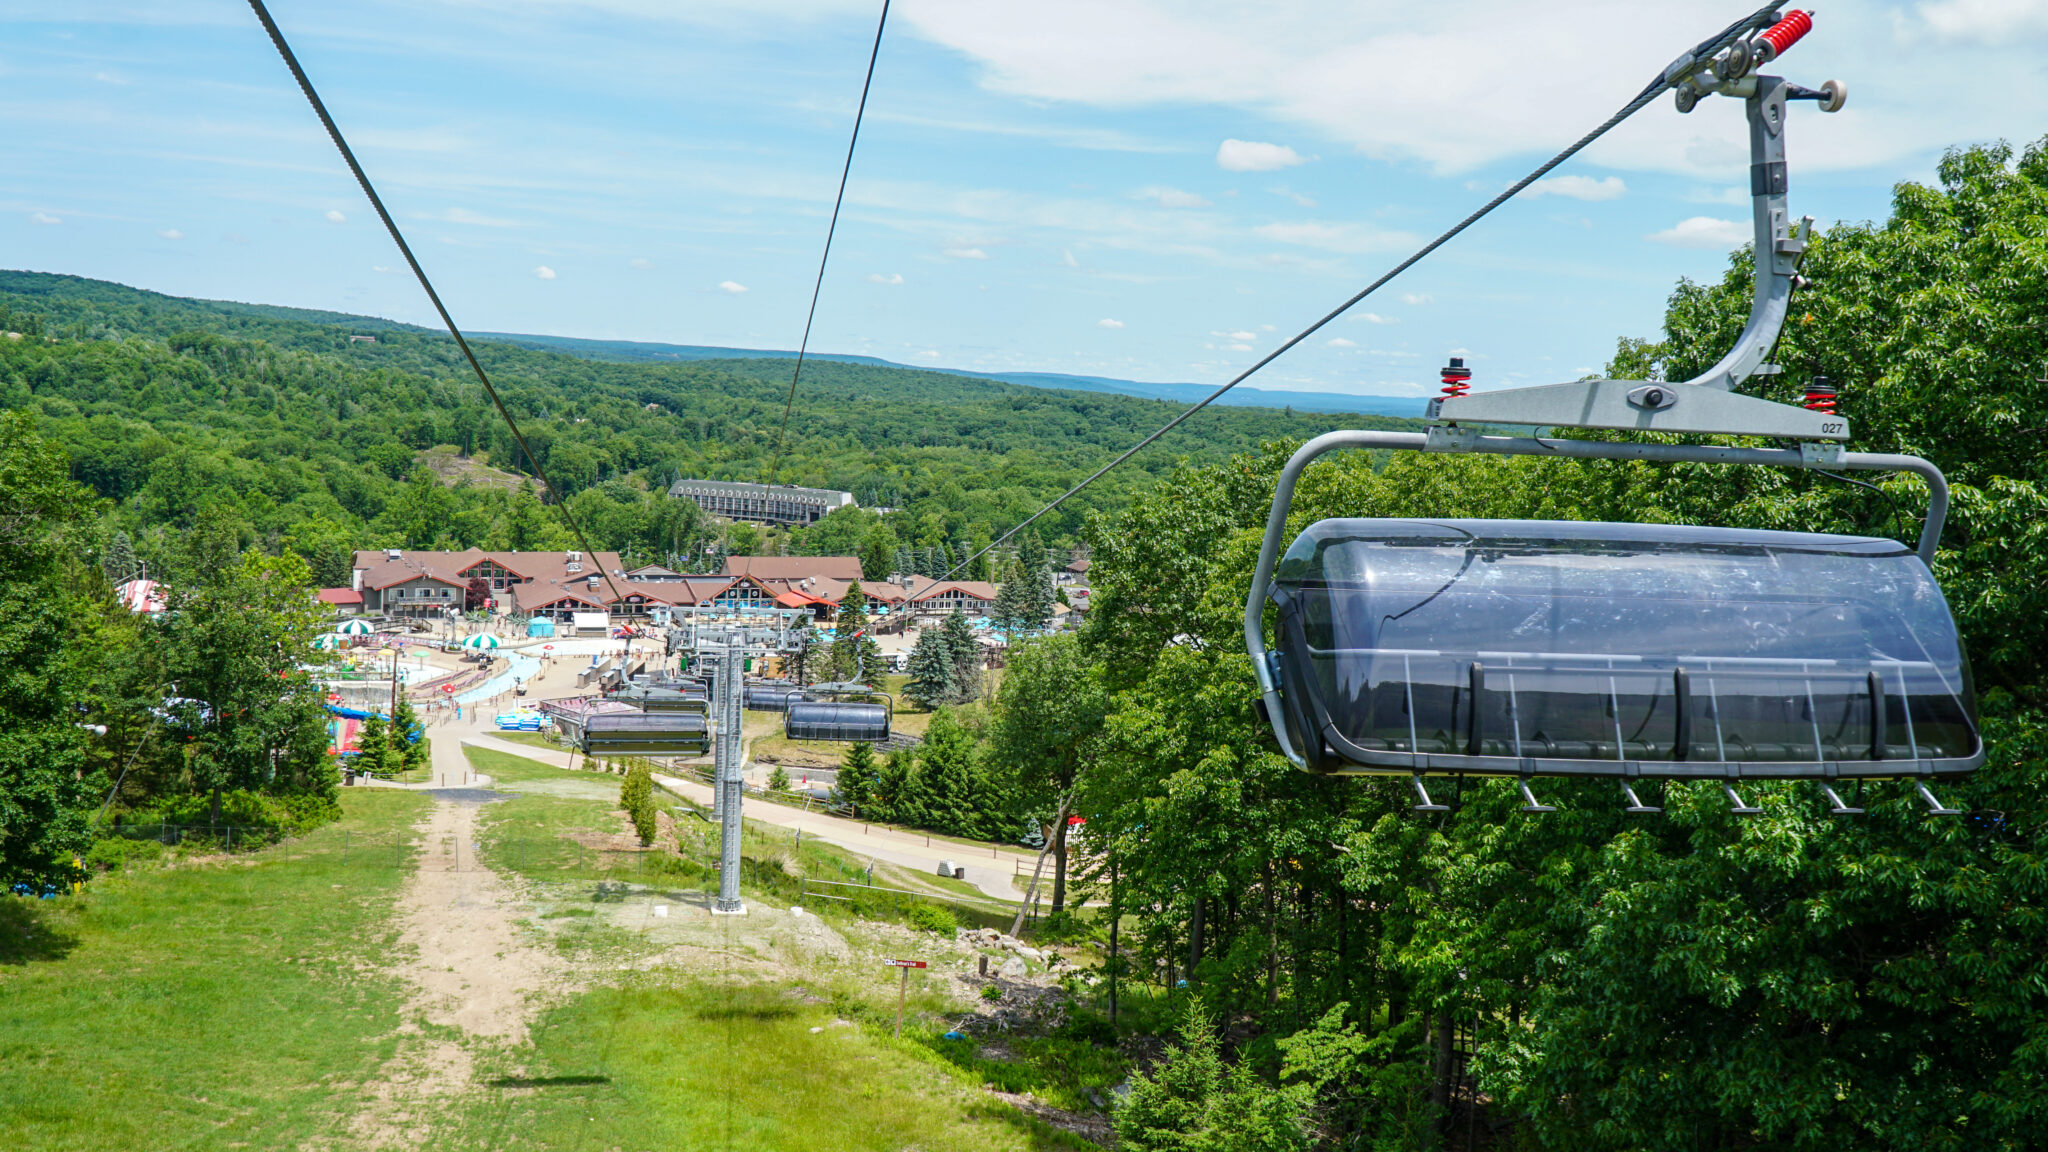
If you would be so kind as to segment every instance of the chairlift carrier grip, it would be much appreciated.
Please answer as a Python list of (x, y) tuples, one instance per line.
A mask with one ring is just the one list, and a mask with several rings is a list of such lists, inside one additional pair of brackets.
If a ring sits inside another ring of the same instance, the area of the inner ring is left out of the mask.
[[(1929, 503), (1916, 551), (1920, 560), (1931, 568), (1949, 506), (1949, 488), (1941, 471), (1930, 462), (1912, 455), (1844, 452), (1837, 455), (1799, 450), (1488, 436), (1464, 438), (1454, 450), (1487, 454), (1545, 456), (1585, 459), (1649, 460), (1654, 462), (1743, 464), (1805, 469), (1910, 473), (1920, 476), (1929, 488)], [(1429, 451), (1429, 437), (1421, 433), (1344, 430), (1325, 434), (1304, 444), (1289, 460), (1279, 477), (1246, 605), (1245, 638), (1270, 726), (1283, 753), (1296, 767), (1306, 770), (1308, 761), (1290, 742), (1274, 673), (1264, 638), (1264, 606), (1285, 534), (1295, 488), (1302, 471), (1319, 456), (1339, 448)]]

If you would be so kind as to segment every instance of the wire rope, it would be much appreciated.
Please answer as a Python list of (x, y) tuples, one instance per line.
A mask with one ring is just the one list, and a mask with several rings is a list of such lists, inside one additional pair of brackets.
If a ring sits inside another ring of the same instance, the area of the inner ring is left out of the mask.
[(876, 31), (825, 240), (781, 422), (764, 484), (774, 485), (811, 332), (843, 200), (886, 25), (890, 0), (884, 0)]
[(559, 490), (553, 485), (463, 333), (456, 324), (317, 91), (262, 0), (248, 0), (251, 7), (371, 205), (463, 355), (530, 466), (578, 542), (600, 571), (615, 600), (622, 604), (626, 601), (610, 572), (605, 570)]
[(1657, 98), (1690, 72), (1693, 66), (1721, 51), (1743, 33), (1766, 26), (1768, 19), (1782, 7), (1782, 0), (1773, 0), (1673, 61), (1634, 98), (1600, 124), (1381, 275), (1364, 288), (1264, 356), (1255, 363), (1075, 485), (979, 551), (946, 572), (940, 579), (949, 579), (1128, 460), (1384, 286)]

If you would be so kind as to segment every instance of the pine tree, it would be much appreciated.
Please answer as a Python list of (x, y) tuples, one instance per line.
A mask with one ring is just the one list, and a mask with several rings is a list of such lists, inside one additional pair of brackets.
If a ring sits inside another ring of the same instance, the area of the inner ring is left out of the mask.
[(1035, 547), (1024, 555), (1022, 581), (1025, 586), (1021, 600), (1024, 610), (1022, 622), (1028, 631), (1042, 631), (1049, 626), (1054, 615), (1056, 600), (1050, 562), (1043, 547)]
[(967, 702), (978, 699), (981, 695), (984, 683), (983, 654), (963, 611), (956, 607), (945, 620), (942, 633), (951, 658), (951, 667), (958, 701)]
[(1002, 576), (990, 615), (995, 627), (1014, 642), (1018, 634), (1030, 627), (1027, 622), (1031, 613), (1026, 582), (1019, 564), (1013, 560), (1007, 566)]
[(381, 715), (373, 712), (363, 720), (358, 730), (356, 740), (357, 756), (353, 759), (357, 771), (382, 777), (394, 774), (401, 766), (398, 756), (391, 747), (389, 722)]
[(425, 767), (430, 763), (430, 745), (410, 701), (401, 696), (388, 731), (389, 744), (398, 761), (398, 768), (408, 771)]
[(991, 540), (985, 525), (975, 524), (969, 539), (970, 556), (975, 556), (968, 568), (963, 574), (963, 578), (978, 581), (990, 580), (991, 572), (990, 556), (984, 551), (989, 548)]
[(870, 818), (879, 821), (914, 825), (923, 824), (925, 817), (925, 797), (913, 755), (907, 747), (892, 750), (879, 771), (869, 802)]
[(125, 531), (117, 531), (110, 541), (102, 562), (102, 567), (110, 581), (118, 585), (134, 577), (139, 567), (131, 538)]
[(912, 549), (905, 546), (898, 546), (895, 550), (892, 562), (892, 574), (911, 575), (916, 573), (916, 566)]
[(644, 758), (635, 758), (630, 764), (628, 772), (621, 786), (620, 807), (627, 812), (643, 847), (653, 844), (658, 831), (657, 811), (654, 803), (651, 763)]
[(917, 776), (923, 790), (923, 825), (939, 831), (971, 837), (982, 837), (995, 822), (1000, 808), (977, 761), (974, 737), (955, 720), (950, 710), (942, 709), (935, 714), (919, 751)]
[(907, 669), (910, 678), (904, 694), (928, 711), (942, 704), (951, 702), (958, 696), (960, 688), (953, 664), (953, 654), (947, 638), (941, 630), (927, 627), (920, 632), (911, 652)]
[(864, 742), (856, 742), (850, 746), (845, 754), (837, 776), (835, 795), (838, 802), (852, 808), (855, 815), (868, 816), (878, 781), (878, 769), (872, 745)]
[(858, 581), (850, 583), (843, 597), (837, 618), (832, 649), (833, 676), (842, 681), (866, 680), (880, 675), (883, 670), (879, 647), (871, 636), (866, 635), (868, 620), (865, 596)]

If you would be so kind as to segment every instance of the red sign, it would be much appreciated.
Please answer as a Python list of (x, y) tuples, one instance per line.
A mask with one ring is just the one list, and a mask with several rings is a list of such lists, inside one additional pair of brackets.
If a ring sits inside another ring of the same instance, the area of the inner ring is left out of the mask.
[(441, 690), (445, 693), (452, 693), (453, 689), (453, 685), (444, 685)]
[(885, 965), (903, 968), (925, 969), (929, 966), (924, 961), (892, 959), (885, 961)]
[(1075, 826), (1084, 825), (1086, 822), (1086, 818), (1078, 815), (1070, 815), (1067, 820), (1068, 826)]

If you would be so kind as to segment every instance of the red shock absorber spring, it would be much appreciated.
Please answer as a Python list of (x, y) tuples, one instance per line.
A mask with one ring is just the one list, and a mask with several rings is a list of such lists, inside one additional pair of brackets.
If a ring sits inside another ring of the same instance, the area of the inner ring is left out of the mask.
[(1465, 365), (1462, 357), (1451, 357), (1447, 365), (1440, 370), (1442, 383), (1441, 396), (1447, 398), (1465, 396), (1469, 390), (1469, 383), (1472, 373)]
[(1768, 44), (1768, 50), (1760, 54), (1760, 61), (1768, 62), (1781, 55), (1811, 30), (1813, 26), (1811, 15), (1806, 11), (1794, 10), (1761, 34), (1758, 40), (1758, 46)]
[(1839, 389), (1837, 385), (1825, 377), (1816, 375), (1807, 383), (1804, 399), (1804, 408), (1832, 415), (1836, 414)]

